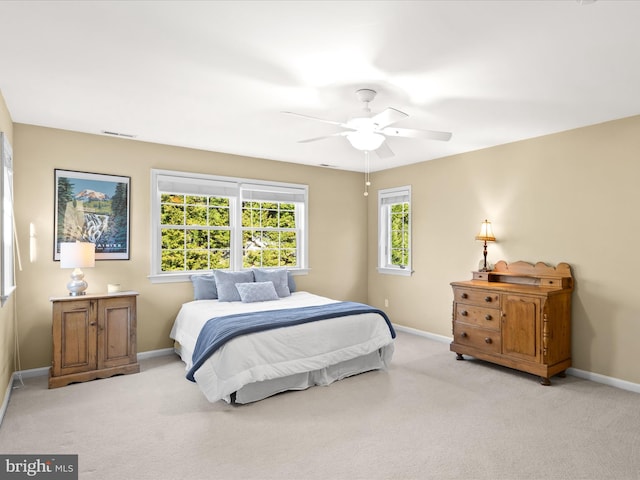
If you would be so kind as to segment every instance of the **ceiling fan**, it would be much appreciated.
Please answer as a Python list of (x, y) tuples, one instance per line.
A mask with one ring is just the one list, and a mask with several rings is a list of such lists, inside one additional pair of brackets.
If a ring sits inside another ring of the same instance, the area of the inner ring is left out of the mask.
[(365, 114), (348, 120), (344, 122), (333, 121), (287, 111), (283, 113), (339, 126), (346, 130), (332, 134), (298, 141), (298, 143), (306, 143), (338, 136), (344, 136), (354, 148), (364, 151), (375, 151), (378, 156), (382, 158), (394, 156), (393, 152), (385, 142), (387, 136), (448, 141), (453, 133), (440, 131), (399, 128), (391, 126), (409, 115), (390, 106), (380, 113), (372, 116), (369, 104), (375, 97), (377, 92), (371, 89), (364, 88), (356, 91), (357, 98), (365, 104), (364, 109)]

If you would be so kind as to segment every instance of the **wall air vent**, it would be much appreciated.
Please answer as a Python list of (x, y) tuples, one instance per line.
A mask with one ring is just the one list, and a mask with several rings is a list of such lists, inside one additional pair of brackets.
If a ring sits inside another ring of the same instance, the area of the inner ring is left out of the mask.
[(108, 135), (126, 138), (136, 138), (136, 135), (123, 133), (110, 131), (104, 130), (102, 130), (101, 133)]

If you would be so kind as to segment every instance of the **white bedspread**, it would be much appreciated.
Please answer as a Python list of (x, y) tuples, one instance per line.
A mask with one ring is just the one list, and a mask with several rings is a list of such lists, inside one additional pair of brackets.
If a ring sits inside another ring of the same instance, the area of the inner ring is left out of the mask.
[[(369, 354), (387, 345), (384, 363), (391, 360), (393, 338), (385, 321), (379, 314), (369, 313), (325, 320), (244, 335), (233, 339), (215, 352), (195, 374), (196, 382), (209, 401), (213, 402), (222, 399), (228, 400), (231, 394), (247, 384), (313, 371)], [(210, 318), (239, 313), (327, 304), (337, 301), (305, 292), (296, 292), (289, 296), (276, 301), (249, 303), (208, 300), (193, 301), (183, 305), (176, 318), (170, 336), (180, 344), (180, 353), (188, 371), (191, 366), (191, 357), (199, 333), (203, 326)]]

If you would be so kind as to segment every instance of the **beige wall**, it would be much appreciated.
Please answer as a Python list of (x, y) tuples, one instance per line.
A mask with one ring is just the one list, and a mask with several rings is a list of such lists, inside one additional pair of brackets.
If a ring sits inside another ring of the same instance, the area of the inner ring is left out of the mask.
[[(367, 296), (366, 271), (366, 201), (362, 195), (361, 175), (355, 173), (146, 143), (19, 124), (14, 124), (14, 140), (16, 216), (18, 235), (22, 251), (23, 270), (17, 275), (22, 365), (24, 369), (48, 366), (51, 361), (51, 307), (48, 297), (67, 294), (65, 286), (70, 272), (59, 268), (59, 263), (53, 261), (53, 230), (54, 168), (131, 176), (131, 261), (98, 261), (94, 269), (85, 269), (90, 292), (106, 291), (106, 283), (121, 283), (124, 288), (138, 291), (138, 350), (143, 352), (172, 346), (168, 335), (174, 318), (181, 304), (192, 299), (191, 283), (151, 284), (149, 280), (150, 168), (159, 168), (309, 184), (310, 246), (310, 274), (296, 277), (299, 288), (336, 298), (365, 301)], [(36, 225), (37, 257), (33, 263), (29, 261), (29, 223)]]
[(640, 220), (637, 210), (640, 205), (640, 116), (620, 120), (377, 173), (373, 178), (375, 189), (412, 184), (414, 275), (408, 278), (376, 274), (376, 210), (374, 200), (369, 205), (369, 245), (368, 302), (379, 307), (388, 298), (390, 318), (396, 323), (445, 336), (451, 337), (451, 281), (468, 279), (482, 257), (482, 244), (473, 239), (485, 217), (492, 222), (498, 242), (489, 246), (489, 261), (567, 262), (572, 266), (576, 287), (573, 295), (572, 354), (575, 368), (640, 384), (640, 368), (636, 357), (640, 335), (640, 305), (636, 297), (638, 288)]
[[(16, 369), (14, 365), (14, 322), (15, 292), (0, 310), (0, 399), (3, 398), (13, 372)], [(10, 144), (13, 144), (13, 125), (11, 117), (4, 100), (2, 93), (0, 91), (0, 131), (6, 134)]]
[[(152, 285), (146, 277), (149, 271), (149, 171), (153, 167), (310, 184), (310, 275), (298, 278), (299, 288), (338, 298), (365, 301), (383, 308), (385, 298), (389, 300), (388, 312), (395, 323), (449, 337), (451, 329), (451, 281), (469, 278), (481, 258), (481, 244), (473, 239), (484, 217), (492, 221), (498, 242), (489, 246), (489, 260), (567, 262), (572, 265), (576, 282), (573, 313), (573, 360), (576, 368), (640, 384), (640, 370), (635, 359), (636, 339), (640, 334), (640, 310), (634, 300), (638, 259), (635, 243), (640, 234), (640, 219), (633, 209), (640, 204), (640, 192), (635, 183), (640, 176), (640, 134), (640, 116), (376, 173), (369, 202), (362, 197), (360, 174), (276, 162), (16, 124), (13, 129), (15, 174), (16, 218), (24, 269), (17, 275), (16, 307), (20, 321), (20, 340), (23, 369), (49, 365), (51, 356), (51, 328), (50, 296), (64, 294), (68, 273), (52, 260), (53, 228), (53, 168), (132, 176), (132, 238), (131, 261), (102, 261), (86, 273), (91, 290), (103, 290), (108, 282), (121, 282), (125, 288), (139, 290), (139, 352), (171, 346), (167, 335), (178, 306), (192, 296), (190, 284)], [(409, 184), (413, 187), (414, 276), (407, 278), (376, 273), (376, 189)], [(3, 348), (0, 366), (5, 383), (12, 368), (11, 302), (0, 311), (0, 341)], [(28, 236), (30, 221), (37, 227), (37, 260), (29, 263)], [(0, 105), (2, 128), (12, 129), (6, 107)]]

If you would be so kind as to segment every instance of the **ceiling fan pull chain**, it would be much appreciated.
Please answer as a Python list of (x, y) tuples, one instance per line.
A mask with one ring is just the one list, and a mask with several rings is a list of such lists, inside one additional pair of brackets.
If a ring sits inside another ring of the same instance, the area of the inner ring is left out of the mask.
[(366, 198), (369, 194), (368, 190), (370, 185), (371, 185), (370, 178), (370, 166), (369, 151), (364, 150), (365, 158), (365, 188), (364, 195)]

